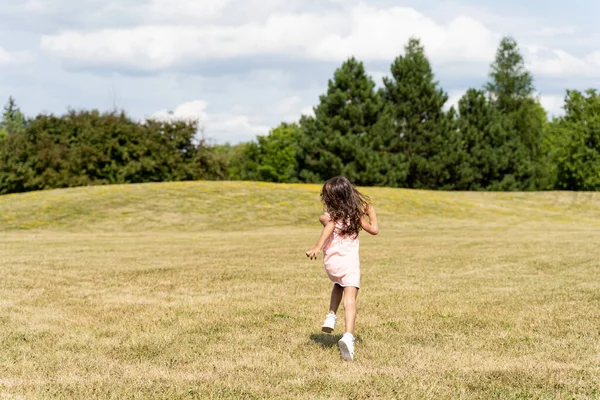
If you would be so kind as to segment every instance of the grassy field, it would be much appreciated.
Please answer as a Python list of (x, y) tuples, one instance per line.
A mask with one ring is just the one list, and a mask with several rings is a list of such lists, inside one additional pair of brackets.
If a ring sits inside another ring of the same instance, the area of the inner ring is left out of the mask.
[(199, 398), (282, 398), (583, 399), (600, 399), (600, 195), (589, 193), (447, 193), (367, 188), (380, 218), (380, 236), (361, 236), (362, 286), (358, 300), (356, 360), (351, 363), (340, 361), (336, 342), (343, 331), (343, 312), (334, 335), (321, 334), (319, 329), (328, 307), (330, 287), (321, 262), (309, 262), (303, 254), (319, 237), (319, 187), (308, 185), (277, 185), (252, 183), (194, 182), (82, 188), (0, 196), (0, 399), (41, 398)]

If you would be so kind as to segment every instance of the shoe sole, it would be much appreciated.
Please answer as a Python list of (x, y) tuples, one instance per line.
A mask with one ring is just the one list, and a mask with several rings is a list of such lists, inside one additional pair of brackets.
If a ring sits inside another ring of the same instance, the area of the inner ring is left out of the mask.
[(323, 326), (321, 330), (326, 333), (330, 333), (333, 332), (334, 328), (326, 326)]
[(353, 357), (348, 348), (347, 344), (342, 340), (341, 339), (338, 343), (342, 359), (346, 361), (353, 361)]

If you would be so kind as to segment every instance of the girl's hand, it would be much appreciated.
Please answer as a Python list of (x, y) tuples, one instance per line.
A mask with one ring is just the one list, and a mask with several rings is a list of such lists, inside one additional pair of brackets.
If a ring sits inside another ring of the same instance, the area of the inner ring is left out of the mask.
[(334, 224), (332, 221), (328, 221), (322, 231), (318, 241), (314, 248), (310, 249), (304, 254), (312, 260), (317, 259), (318, 255), (325, 244), (327, 239), (333, 234), (334, 228)]
[(306, 252), (307, 257), (308, 257), (312, 260), (317, 259), (319, 252), (320, 254), (320, 249), (316, 247), (312, 249), (311, 249)]

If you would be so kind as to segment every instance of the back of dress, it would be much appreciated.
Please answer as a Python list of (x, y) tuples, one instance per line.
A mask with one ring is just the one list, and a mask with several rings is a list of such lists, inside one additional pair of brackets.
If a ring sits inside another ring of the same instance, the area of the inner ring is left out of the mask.
[[(359, 237), (358, 234), (350, 236), (342, 234), (343, 222), (337, 221), (333, 232), (327, 240), (323, 249), (325, 269), (331, 281), (343, 287), (350, 286), (360, 288), (360, 282)], [(329, 217), (328, 213), (324, 214)]]

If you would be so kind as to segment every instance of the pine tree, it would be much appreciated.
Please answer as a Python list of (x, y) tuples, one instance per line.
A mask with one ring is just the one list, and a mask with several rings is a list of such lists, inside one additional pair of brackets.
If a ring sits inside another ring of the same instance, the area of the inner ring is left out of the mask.
[(362, 174), (360, 180), (364, 185), (375, 186), (404, 187), (406, 180), (408, 171), (406, 159), (406, 155), (402, 152), (398, 142), (395, 130), (393, 114), (389, 105), (385, 105), (380, 114), (377, 123), (374, 125), (365, 147), (368, 151), (362, 153), (365, 159), (360, 161), (364, 168), (359, 174)]
[(546, 118), (539, 101), (534, 97), (535, 89), (532, 75), (526, 70), (523, 58), (516, 42), (513, 38), (506, 37), (501, 40), (494, 62), (491, 66), (490, 79), (485, 87), (488, 93), (490, 103), (498, 110), (502, 118), (506, 118), (507, 133), (505, 140), (511, 142), (509, 146), (515, 148), (509, 163), (513, 166), (512, 170), (506, 172), (517, 181), (516, 189), (530, 190), (543, 185), (544, 176), (542, 154), (542, 148), (544, 129)]
[(371, 138), (373, 127), (377, 122), (381, 106), (381, 99), (374, 90), (375, 85), (372, 79), (366, 74), (363, 63), (351, 58), (335, 71), (333, 79), (329, 81), (327, 93), (321, 96), (319, 105), (314, 108), (315, 117), (303, 116), (300, 122), (302, 132), (298, 141), (297, 155), (300, 179), (309, 182), (319, 182), (337, 175), (343, 174), (356, 184), (365, 184), (369, 180), (364, 173), (369, 162), (375, 155), (371, 153)]
[(447, 170), (448, 156), (452, 150), (447, 149), (456, 144), (451, 123), (443, 109), (448, 97), (435, 80), (431, 65), (419, 40), (412, 38), (407, 44), (404, 55), (396, 58), (391, 67), (392, 78), (384, 78), (383, 96), (389, 108), (395, 135), (393, 148), (405, 154), (407, 166), (405, 185), (412, 188), (426, 188), (433, 189), (451, 186), (452, 179)]
[(512, 173), (513, 166), (511, 162), (512, 154), (515, 150), (514, 143), (509, 140), (508, 135), (512, 130), (507, 118), (503, 118), (499, 110), (489, 103), (485, 93), (481, 90), (469, 89), (460, 100), (458, 105), (459, 113), (458, 124), (462, 140), (462, 152), (460, 172), (456, 188), (462, 190), (516, 190), (516, 181)]
[(490, 79), (485, 88), (490, 95), (491, 103), (499, 110), (504, 113), (511, 113), (519, 110), (523, 102), (531, 98), (535, 91), (532, 74), (525, 69), (524, 60), (520, 52), (517, 42), (512, 37), (503, 37), (497, 50), (495, 61), (491, 66)]
[(26, 125), (26, 121), (24, 115), (22, 114), (13, 97), (11, 96), (5, 106), (0, 123), (0, 131), (4, 131), (8, 134), (12, 134), (22, 132), (25, 130)]

